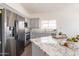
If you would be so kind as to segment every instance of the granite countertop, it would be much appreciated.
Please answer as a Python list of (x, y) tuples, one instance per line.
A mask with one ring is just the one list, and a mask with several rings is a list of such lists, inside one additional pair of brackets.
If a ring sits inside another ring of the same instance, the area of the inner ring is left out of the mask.
[(35, 44), (47, 54), (50, 56), (78, 56), (79, 54), (79, 49), (71, 49), (67, 47), (59, 45), (59, 42), (63, 41), (61, 39), (57, 39), (53, 38), (50, 36), (47, 37), (43, 37), (39, 38), (31, 39), (31, 42)]

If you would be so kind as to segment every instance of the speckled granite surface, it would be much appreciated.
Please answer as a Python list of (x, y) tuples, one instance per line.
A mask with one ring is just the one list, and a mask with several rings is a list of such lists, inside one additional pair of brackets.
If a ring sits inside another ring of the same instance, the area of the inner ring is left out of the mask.
[[(57, 41), (59, 40), (53, 38), (49, 36), (47, 37), (43, 37), (39, 38), (31, 39), (31, 43), (32, 42), (35, 44), (41, 49), (45, 52), (50, 56), (79, 56), (79, 49), (71, 49), (67, 47), (59, 45), (59, 41), (60, 41), (62, 40)], [(57, 44), (50, 43), (46, 43), (41, 41), (42, 38), (46, 38), (44, 39), (48, 38), (48, 40), (52, 40), (50, 39), (55, 40), (56, 40)]]

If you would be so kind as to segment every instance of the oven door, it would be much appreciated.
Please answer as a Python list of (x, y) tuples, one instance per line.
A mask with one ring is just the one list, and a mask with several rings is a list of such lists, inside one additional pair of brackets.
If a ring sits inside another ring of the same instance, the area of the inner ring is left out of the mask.
[(27, 46), (30, 42), (30, 32), (26, 33), (25, 34), (25, 46)]

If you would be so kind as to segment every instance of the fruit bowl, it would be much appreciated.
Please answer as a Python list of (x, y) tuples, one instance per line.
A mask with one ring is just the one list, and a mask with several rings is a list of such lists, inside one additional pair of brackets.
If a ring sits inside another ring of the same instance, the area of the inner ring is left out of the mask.
[(67, 45), (68, 43), (68, 48), (75, 49), (79, 49), (79, 42), (68, 42)]
[(54, 38), (59, 39), (66, 39), (68, 37), (64, 34), (62, 35), (58, 35), (54, 36)]

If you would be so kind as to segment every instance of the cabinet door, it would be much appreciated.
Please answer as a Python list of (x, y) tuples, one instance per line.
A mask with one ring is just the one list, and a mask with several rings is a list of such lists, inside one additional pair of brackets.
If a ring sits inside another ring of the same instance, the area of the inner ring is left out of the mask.
[(8, 10), (6, 10), (7, 12), (6, 11), (7, 21), (7, 26), (13, 27), (14, 26), (14, 22), (16, 19), (16, 14)]

